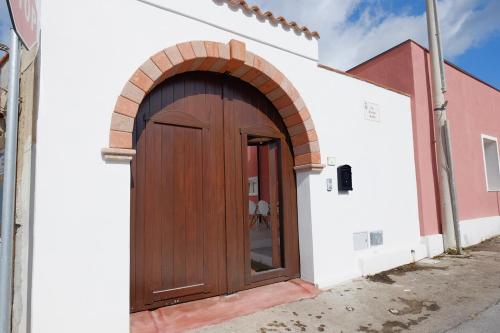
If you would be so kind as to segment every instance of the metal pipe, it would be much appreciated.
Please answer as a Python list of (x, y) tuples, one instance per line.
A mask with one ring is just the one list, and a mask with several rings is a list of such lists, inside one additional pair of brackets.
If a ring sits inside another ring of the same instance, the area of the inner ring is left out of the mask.
[(443, 139), (444, 146), (446, 147), (446, 154), (447, 168), (449, 177), (448, 177), (450, 192), (450, 197), (453, 217), (454, 225), (454, 233), (456, 244), (457, 253), (462, 254), (461, 234), (459, 221), (458, 216), (456, 200), (456, 194), (454, 176), (454, 170), (452, 157), (451, 152), (450, 134), (449, 130), (448, 121), (446, 121), (442, 129)]
[(15, 31), (11, 28), (11, 38), (10, 59), (8, 92), (6, 126), (4, 178), (2, 210), (1, 238), (0, 259), (0, 333), (11, 333), (12, 298), (13, 260), (14, 226), (17, 154), (18, 114), (19, 82), (20, 53), (19, 46), (19, 40)]
[(461, 253), (460, 242), (461, 244), (459, 223), (457, 214), (456, 193), (452, 170), (451, 139), (448, 134), (449, 130), (446, 109), (447, 103), (445, 99), (444, 92), (446, 90), (444, 72), (444, 62), (440, 44), (436, 0), (426, 0), (427, 6), (427, 20), (431, 68), (432, 90), (435, 136), (435, 141), (437, 165), (437, 174), (439, 186), (440, 202), (440, 212), (441, 222), (443, 229), (443, 240), (445, 250), (456, 249), (458, 253)]

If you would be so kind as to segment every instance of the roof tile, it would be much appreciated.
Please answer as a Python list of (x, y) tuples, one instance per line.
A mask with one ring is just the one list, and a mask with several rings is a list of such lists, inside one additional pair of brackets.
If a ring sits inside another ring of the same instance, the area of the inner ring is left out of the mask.
[(241, 0), (220, 0), (220, 2), (225, 2), (232, 6), (240, 7), (245, 11), (254, 13), (258, 17), (269, 20), (272, 23), (278, 23), (282, 25), (286, 29), (293, 29), (297, 33), (303, 33), (306, 37), (311, 38), (315, 38), (319, 39), (321, 37), (317, 31), (312, 31), (306, 26), (302, 26), (293, 21), (289, 21), (285, 18), (281, 16), (276, 17), (271, 11), (264, 12), (258, 6), (254, 5), (252, 6), (247, 3), (247, 1)]

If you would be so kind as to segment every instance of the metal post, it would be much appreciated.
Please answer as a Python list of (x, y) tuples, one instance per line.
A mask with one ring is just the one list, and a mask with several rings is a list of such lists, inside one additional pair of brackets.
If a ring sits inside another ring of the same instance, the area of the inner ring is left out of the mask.
[(14, 218), (15, 212), (15, 200), (17, 157), (18, 112), (19, 84), (19, 68), (20, 64), (19, 49), (19, 40), (15, 31), (11, 28), (11, 37), (10, 60), (8, 92), (6, 124), (5, 153), (4, 180), (2, 210), (1, 237), (0, 260), (0, 333), (11, 333), (12, 293), (13, 267)]
[(445, 250), (456, 249), (458, 253), (461, 253), (459, 224), (455, 199), (456, 197), (455, 184), (452, 171), (451, 143), (450, 141), (446, 108), (447, 103), (444, 96), (444, 91), (446, 91), (446, 86), (444, 74), (444, 59), (443, 61), (440, 42), (436, 2), (435, 0), (426, 0), (427, 6), (427, 21), (431, 68), (433, 107), (434, 119), (437, 162), (437, 173), (439, 185), (441, 222), (443, 229), (443, 238)]
[(447, 120), (442, 128), (443, 143), (446, 149), (445, 154), (446, 154), (447, 168), (449, 177), (448, 177), (450, 192), (450, 198), (451, 202), (454, 225), (454, 233), (456, 244), (457, 253), (462, 255), (461, 235), (460, 226), (458, 218), (457, 206), (456, 201), (456, 196), (454, 176), (454, 171), (452, 158), (451, 153), (451, 148), (450, 135), (449, 130), (448, 121)]

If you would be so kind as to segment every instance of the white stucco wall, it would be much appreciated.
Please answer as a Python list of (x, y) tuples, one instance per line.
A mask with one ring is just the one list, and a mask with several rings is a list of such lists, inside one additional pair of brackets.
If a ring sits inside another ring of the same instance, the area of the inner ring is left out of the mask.
[[(154, 1), (164, 6), (243, 33), (239, 35), (136, 0), (42, 2), (41, 15), (42, 24), (40, 101), (37, 127), (34, 232), (34, 250), (31, 324), (33, 332), (126, 332), (129, 324), (129, 164), (104, 163), (99, 150), (107, 146), (110, 121), (116, 98), (132, 73), (150, 56), (163, 48), (188, 40), (211, 40), (227, 43), (232, 37), (245, 42), (247, 49), (265, 58), (283, 72), (294, 84), (310, 109), (319, 137), (323, 158), (335, 156), (338, 164), (352, 164), (354, 189), (348, 196), (336, 192), (336, 167), (328, 167), (319, 173), (297, 173), (302, 274), (304, 278), (324, 287), (339, 281), (410, 261), (412, 248), (420, 254), (417, 204), (409, 98), (349, 77), (318, 68), (316, 62), (307, 58), (317, 58), (317, 42), (291, 32), (208, 1)], [(384, 230), (384, 245), (377, 248), (353, 252), (352, 232)], [(364, 120), (364, 100), (381, 105), (381, 123)], [(326, 192), (327, 177), (334, 178), (334, 191)]]
[[(315, 76), (316, 87), (304, 86), (302, 92), (312, 113), (320, 141), (322, 155), (325, 165), (327, 156), (335, 157), (336, 166), (328, 166), (319, 174), (311, 174), (311, 191), (315, 281), (320, 287), (326, 287), (343, 280), (362, 275), (371, 274), (409, 262), (414, 259), (411, 250), (415, 250), (415, 259), (422, 257), (420, 237), (413, 149), (410, 103), (409, 98), (352, 78), (325, 70), (319, 70)], [(353, 251), (353, 232), (383, 231), (384, 245), (361, 251)], [(337, 166), (347, 164), (352, 167), (353, 191), (346, 194), (337, 192)], [(364, 101), (377, 104), (380, 109), (380, 122), (365, 120)], [(335, 190), (331, 192), (326, 191), (326, 178), (334, 178)]]

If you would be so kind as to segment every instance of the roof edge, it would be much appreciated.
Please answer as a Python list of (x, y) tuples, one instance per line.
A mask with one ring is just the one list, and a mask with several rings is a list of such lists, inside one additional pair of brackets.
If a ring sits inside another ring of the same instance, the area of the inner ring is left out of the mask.
[(264, 20), (268, 20), (272, 24), (280, 24), (285, 29), (290, 29), (294, 30), (297, 34), (304, 34), (307, 38), (312, 39), (320, 39), (320, 34), (316, 31), (312, 31), (306, 26), (300, 25), (294, 21), (289, 21), (282, 16), (276, 16), (270, 11), (263, 11), (259, 6), (253, 5), (252, 6), (247, 3), (247, 1), (241, 0), (213, 0), (220, 3), (227, 3), (229, 6), (241, 8), (243, 10), (255, 14), (259, 18)]
[(384, 89), (389, 90), (398, 94), (403, 95), (407, 97), (411, 97), (411, 95), (407, 93), (379, 83), (370, 80), (356, 75), (354, 74), (342, 71), (326, 65), (318, 63), (318, 67), (329, 71), (356, 79), (379, 87)]
[[(412, 43), (421, 48), (424, 52), (429, 53), (429, 49), (428, 49), (412, 39), (407, 39), (409, 40), (404, 41), (369, 59), (347, 70), (346, 72), (350, 73), (355, 70), (365, 65), (386, 54), (391, 52), (400, 47), (408, 43)], [(500, 92), (500, 89), (489, 83), (483, 80), (451, 62), (445, 59), (444, 58), (444, 63), (455, 69), (470, 77), (483, 84), (499, 92)]]

